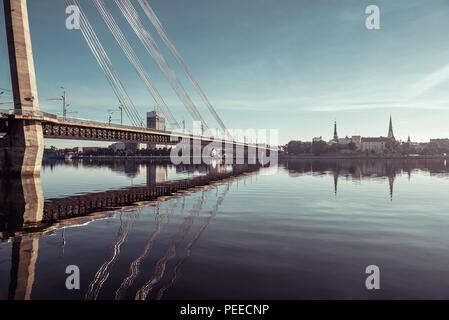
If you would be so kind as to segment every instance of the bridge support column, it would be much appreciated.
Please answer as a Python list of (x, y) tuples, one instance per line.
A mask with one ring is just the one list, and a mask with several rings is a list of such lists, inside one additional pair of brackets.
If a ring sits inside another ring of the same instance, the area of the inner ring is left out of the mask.
[[(27, 0), (4, 0), (4, 7), (7, 38), (10, 66), (12, 85), (14, 100), (14, 111), (15, 115), (34, 115), (39, 114), (39, 107), (31, 42), (28, 18), (27, 5)], [(0, 140), (0, 173), (8, 175), (39, 175), (42, 159), (44, 145), (43, 140), (42, 127), (40, 121), (12, 119), (8, 121), (6, 132), (6, 136)]]

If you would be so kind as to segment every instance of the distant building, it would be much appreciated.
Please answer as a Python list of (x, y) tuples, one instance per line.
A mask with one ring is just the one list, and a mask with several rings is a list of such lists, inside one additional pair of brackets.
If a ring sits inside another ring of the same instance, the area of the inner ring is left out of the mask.
[(386, 150), (388, 144), (392, 142), (392, 139), (384, 137), (362, 137), (361, 140), (361, 145), (360, 149), (362, 152), (369, 151), (369, 152), (382, 153)]
[(449, 146), (449, 139), (447, 138), (443, 138), (445, 139), (430, 139), (430, 143), (435, 143), (441, 146)]
[(44, 148), (43, 157), (44, 160), (49, 159), (63, 159), (64, 157), (64, 151), (62, 150), (57, 149), (53, 146), (49, 147), (51, 148)]
[(328, 142), (328, 145), (337, 144), (338, 144), (338, 140), (337, 125), (336, 120), (334, 123), (334, 130), (333, 139)]
[(390, 114), (390, 117), (388, 133), (387, 137), (362, 137), (361, 140), (360, 147), (360, 151), (364, 152), (369, 151), (367, 152), (384, 153), (386, 150), (388, 145), (393, 143), (395, 140), (393, 129), (392, 118)]
[(408, 135), (408, 138), (406, 143), (402, 143), (405, 144), (410, 148), (416, 151), (417, 152), (419, 152), (423, 151), (426, 144), (419, 143), (415, 142), (412, 142), (410, 135)]
[(334, 130), (333, 141), (338, 142), (337, 126), (336, 121), (334, 123)]
[(338, 144), (345, 145), (349, 145), (352, 141), (352, 139), (347, 136), (344, 138), (339, 138), (338, 140)]
[(333, 139), (328, 142), (328, 145), (338, 144), (343, 145), (347, 145), (351, 143), (351, 139), (347, 136), (344, 138), (340, 138), (338, 137), (337, 128), (337, 124), (335, 121), (334, 126), (334, 132)]
[[(164, 131), (166, 130), (166, 123), (164, 115), (160, 112), (155, 110), (156, 111), (147, 112), (147, 128), (152, 129), (154, 129)], [(148, 149), (157, 148), (162, 148), (166, 147), (164, 145), (148, 144)]]
[(396, 140), (395, 139), (393, 131), (392, 118), (390, 114), (390, 116), (389, 129), (387, 137), (392, 140)]
[(120, 150), (125, 150), (134, 151), (139, 150), (142, 148), (142, 144), (132, 143), (118, 142), (120, 143), (115, 143), (110, 145), (108, 148), (114, 150), (112, 151), (116, 152)]
[[(350, 138), (347, 136), (344, 138), (339, 138), (337, 130), (337, 124), (335, 120), (334, 127), (333, 136), (332, 140), (328, 141), (328, 146), (336, 145), (347, 146), (351, 144), (351, 143), (355, 145), (355, 149), (349, 148), (351, 150), (367, 151), (371, 152), (382, 153), (386, 151), (388, 145), (394, 143), (396, 140), (394, 135), (392, 119), (391, 115), (390, 115), (388, 132), (387, 137), (362, 137), (358, 135)], [(321, 138), (314, 138), (313, 142), (319, 141)], [(343, 151), (348, 148), (339, 148)], [(438, 139), (439, 142), (444, 139)], [(447, 142), (449, 145), (449, 138)], [(410, 136), (409, 139), (410, 142)]]
[(362, 137), (360, 136), (352, 136), (351, 141), (351, 143), (354, 143), (356, 147), (357, 150), (361, 149), (361, 147)]
[(83, 153), (90, 152), (88, 151), (96, 152), (101, 148), (99, 147), (83, 147)]
[(125, 143), (121, 142), (117, 143), (114, 143), (108, 146), (108, 148), (114, 150), (112, 151), (116, 152), (120, 150), (125, 150), (126, 148), (126, 147)]
[(322, 138), (322, 136), (318, 137), (314, 137), (312, 140), (313, 144), (314, 143), (318, 142), (323, 141)]

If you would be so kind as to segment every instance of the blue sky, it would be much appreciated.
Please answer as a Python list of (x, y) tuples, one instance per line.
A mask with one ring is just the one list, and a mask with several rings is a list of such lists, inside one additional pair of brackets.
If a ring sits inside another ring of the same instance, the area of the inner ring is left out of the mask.
[[(388, 129), (388, 120), (391, 112), (397, 138), (405, 140), (409, 133), (413, 141), (426, 141), (430, 138), (449, 137), (449, 41), (447, 34), (449, 27), (449, 2), (444, 0), (419, 1), (411, 0), (380, 1), (344, 0), (226, 0), (149, 0), (153, 8), (190, 69), (229, 128), (279, 128), (281, 144), (293, 139), (310, 140), (315, 136), (332, 137), (334, 119), (338, 122), (339, 135), (386, 136)], [(107, 109), (116, 108), (118, 103), (80, 32), (65, 29), (65, 5), (63, 0), (29, 0), (28, 4), (41, 110), (56, 113), (62, 110), (60, 103), (47, 100), (61, 95), (60, 85), (67, 88), (70, 107), (76, 117), (107, 121)], [(153, 101), (93, 6), (90, 0), (79, 0), (141, 115), (153, 109)], [(106, 0), (108, 6), (177, 119), (190, 121), (190, 117), (112, 0)], [(132, 1), (159, 43), (167, 58), (208, 123), (215, 124), (202, 102), (144, 15), (136, 0)], [(4, 28), (3, 8), (0, 4), (0, 88), (11, 88)], [(371, 4), (380, 6), (381, 30), (368, 30), (365, 26), (365, 8)], [(76, 142), (59, 142), (58, 145), (76, 145)], [(0, 102), (8, 101), (8, 94), (2, 94)]]

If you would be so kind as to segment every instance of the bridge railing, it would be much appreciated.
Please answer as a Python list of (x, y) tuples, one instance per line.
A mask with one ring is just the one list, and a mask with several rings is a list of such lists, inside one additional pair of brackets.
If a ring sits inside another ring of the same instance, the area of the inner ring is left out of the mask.
[(147, 131), (165, 133), (165, 135), (168, 131), (154, 129), (142, 127), (138, 127), (126, 125), (116, 124), (80, 118), (66, 117), (62, 117), (59, 115), (51, 113), (41, 111), (37, 112), (33, 112), (25, 111), (21, 109), (5, 108), (0, 108), (0, 114), (9, 115), (20, 115), (37, 116), (49, 118), (61, 121), (74, 122), (79, 123), (100, 125), (109, 127), (114, 128), (121, 128)]
[[(0, 109), (0, 114), (13, 115), (27, 115), (44, 117), (61, 121), (73, 122), (83, 124), (91, 124), (104, 126), (112, 128), (121, 128), (146, 131), (157, 132), (164, 134), (171, 133), (168, 131), (166, 131), (148, 128), (125, 125), (115, 124), (87, 119), (67, 117), (62, 117), (56, 114), (40, 111), (35, 113), (18, 109)], [(260, 145), (248, 143), (244, 144), (250, 147), (261, 147)], [(186, 134), (194, 139), (201, 139), (205, 137), (203, 137)], [(264, 147), (269, 149), (272, 148), (270, 145), (264, 145)], [(232, 142), (241, 144), (243, 142), (234, 141)], [(225, 142), (228, 140), (224, 140)], [(177, 135), (176, 133), (173, 134)]]

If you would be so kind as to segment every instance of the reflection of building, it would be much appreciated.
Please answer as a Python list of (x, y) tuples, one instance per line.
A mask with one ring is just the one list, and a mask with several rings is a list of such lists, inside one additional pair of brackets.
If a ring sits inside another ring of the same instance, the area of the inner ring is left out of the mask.
[(416, 170), (430, 173), (430, 175), (434, 175), (445, 178), (449, 176), (449, 163), (443, 159), (391, 159), (351, 160), (319, 159), (321, 160), (290, 160), (284, 163), (284, 165), (288, 171), (290, 176), (297, 177), (311, 173), (314, 175), (326, 175), (333, 176), (334, 188), (335, 195), (337, 191), (340, 176), (346, 180), (350, 179), (354, 182), (370, 179), (378, 180), (381, 178), (388, 183), (390, 199), (393, 199), (394, 185), (396, 177), (406, 174), (410, 180), (413, 172)]
[(165, 166), (152, 164), (148, 164), (147, 166), (146, 175), (147, 173), (146, 179), (147, 185), (149, 185), (157, 183), (166, 181), (167, 175), (167, 167)]

